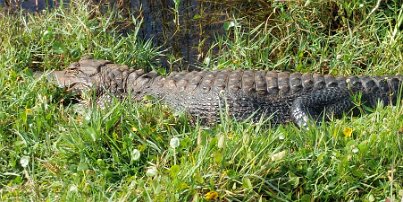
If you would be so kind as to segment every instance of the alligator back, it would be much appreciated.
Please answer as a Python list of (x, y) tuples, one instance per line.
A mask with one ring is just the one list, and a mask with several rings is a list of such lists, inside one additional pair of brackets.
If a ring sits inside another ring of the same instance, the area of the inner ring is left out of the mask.
[[(358, 76), (344, 77), (335, 77), (328, 75), (324, 75), (307, 73), (303, 74), (299, 73), (280, 72), (270, 71), (235, 71), (226, 70), (220, 71), (180, 72), (174, 72), (166, 77), (156, 76), (146, 93), (159, 98), (177, 110), (184, 110), (189, 113), (194, 117), (206, 122), (216, 122), (220, 116), (220, 110), (240, 120), (248, 118), (259, 119), (262, 115), (267, 116), (272, 116), (272, 122), (277, 123), (283, 123), (292, 120), (290, 117), (291, 113), (290, 109), (295, 99), (307, 95), (326, 89), (331, 88), (344, 89), (349, 91), (352, 96), (357, 93), (361, 93), (361, 101), (365, 104), (371, 106), (376, 106), (377, 102), (381, 101), (385, 104), (395, 104), (398, 97), (399, 87), (402, 82), (402, 76), (378, 77)], [(325, 106), (331, 103), (319, 103), (318, 110), (322, 111)], [(144, 91), (144, 89), (132, 88), (135, 92)], [(336, 97), (333, 102), (337, 102)], [(328, 96), (324, 94), (319, 96)]]

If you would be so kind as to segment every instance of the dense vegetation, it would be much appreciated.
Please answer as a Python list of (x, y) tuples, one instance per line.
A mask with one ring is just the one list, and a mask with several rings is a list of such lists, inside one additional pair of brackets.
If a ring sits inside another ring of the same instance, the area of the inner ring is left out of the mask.
[[(45, 200), (140, 201), (208, 201), (213, 200), (268, 201), (346, 201), (350, 200), (369, 201), (400, 201), (403, 197), (403, 106), (380, 106), (375, 109), (361, 109), (374, 112), (357, 117), (347, 117), (302, 130), (291, 124), (272, 127), (264, 118), (259, 123), (237, 122), (224, 116), (223, 123), (208, 127), (190, 123), (185, 114), (177, 114), (151, 98), (139, 104), (127, 100), (114, 100), (108, 108), (102, 109), (95, 105), (91, 92), (84, 96), (84, 103), (75, 104), (71, 95), (33, 76), (33, 71), (60, 69), (84, 55), (105, 59), (135, 67), (162, 70), (156, 59), (165, 53), (149, 41), (141, 40), (136, 36), (142, 20), (135, 15), (130, 19), (115, 10), (100, 12), (82, 3), (73, 4), (67, 9), (59, 8), (38, 13), (28, 13), (0, 14), (0, 201), (28, 200), (39, 201)], [(204, 69), (246, 68), (320, 72), (338, 75), (363, 74), (375, 75), (403, 73), (403, 6), (399, 0), (377, 1), (270, 1), (256, 0), (255, 4), (233, 0), (234, 15), (223, 24), (228, 34), (219, 36), (204, 59)], [(121, 36), (119, 22), (124, 20), (135, 28), (130, 32)]]

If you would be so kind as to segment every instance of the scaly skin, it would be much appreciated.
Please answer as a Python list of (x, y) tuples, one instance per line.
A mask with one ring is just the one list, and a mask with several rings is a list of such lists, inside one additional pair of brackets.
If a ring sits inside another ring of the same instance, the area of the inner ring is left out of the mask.
[(72, 64), (65, 71), (52, 71), (51, 76), (58, 86), (80, 92), (88, 88), (95, 88), (99, 94), (109, 93), (119, 96), (130, 96), (139, 101), (146, 95), (150, 95), (161, 100), (176, 110), (183, 110), (195, 118), (205, 123), (213, 123), (219, 121), (220, 115), (220, 110), (240, 121), (250, 117), (255, 121), (262, 116), (270, 116), (272, 123), (284, 123), (292, 121), (301, 127), (305, 127), (310, 119), (317, 118), (322, 114), (339, 116), (352, 110), (355, 106), (352, 100), (354, 95), (361, 94), (361, 102), (368, 106), (374, 107), (378, 101), (388, 104), (395, 104), (400, 96), (399, 90), (403, 80), (402, 76), (392, 76), (370, 77), (366, 76), (334, 77), (329, 75), (292, 73), (269, 71), (244, 71), (240, 70), (177, 72), (173, 72), (165, 77), (161, 76), (154, 72), (145, 73), (141, 70), (133, 70), (124, 65), (113, 64), (105, 60), (84, 59)]

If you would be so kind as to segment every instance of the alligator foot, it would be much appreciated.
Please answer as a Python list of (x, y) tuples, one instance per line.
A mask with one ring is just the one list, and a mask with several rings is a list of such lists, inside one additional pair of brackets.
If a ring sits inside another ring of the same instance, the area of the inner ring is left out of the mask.
[(310, 120), (314, 120), (315, 121), (323, 115), (329, 115), (340, 116), (344, 113), (348, 112), (352, 110), (354, 106), (351, 95), (349, 90), (336, 87), (329, 87), (319, 90), (315, 90), (310, 93), (295, 99), (291, 108), (291, 115), (294, 122), (297, 125), (301, 128), (307, 128)]

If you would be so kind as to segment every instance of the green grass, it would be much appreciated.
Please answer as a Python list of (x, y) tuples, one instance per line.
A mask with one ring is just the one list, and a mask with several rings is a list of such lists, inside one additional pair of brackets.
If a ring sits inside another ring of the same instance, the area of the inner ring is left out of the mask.
[[(136, 29), (124, 37), (119, 35), (119, 21), (124, 19), (118, 13), (110, 12), (92, 17), (87, 6), (74, 6), (67, 10), (56, 9), (39, 14), (0, 15), (0, 201), (40, 201), (44, 200), (77, 201), (203, 201), (216, 194), (219, 200), (252, 201), (350, 201), (400, 201), (403, 197), (403, 107), (378, 106), (372, 113), (357, 117), (346, 117), (301, 130), (291, 124), (272, 127), (265, 119), (257, 123), (238, 122), (225, 118), (222, 123), (208, 128), (190, 124), (186, 115), (176, 114), (164, 105), (150, 101), (145, 103), (134, 103), (129, 100), (114, 100), (106, 110), (93, 105), (91, 94), (86, 99), (90, 107), (77, 104), (65, 105), (72, 96), (46, 82), (32, 78), (32, 70), (61, 69), (82, 56), (90, 54), (97, 58), (107, 59), (139, 68), (160, 69), (155, 61), (162, 53), (149, 42), (138, 40), (136, 32), (142, 20), (134, 18), (128, 20)], [(236, 18), (227, 22), (228, 36), (219, 36), (214, 46), (217, 52), (211, 51), (206, 62), (206, 69), (242, 68), (311, 71), (343, 75), (363, 73), (373, 75), (403, 73), (403, 13), (401, 5), (392, 1), (376, 8), (376, 2), (355, 1), (319, 2), (307, 5), (295, 3), (273, 3), (267, 13), (275, 11), (268, 22), (262, 24), (258, 17)], [(336, 4), (339, 20), (336, 27), (327, 26), (331, 10)], [(172, 138), (179, 138), (179, 146), (174, 148), (169, 145)]]

